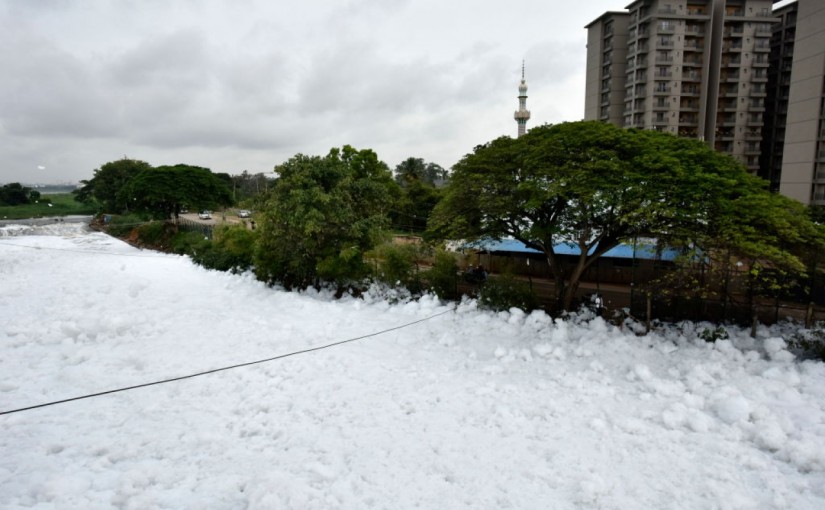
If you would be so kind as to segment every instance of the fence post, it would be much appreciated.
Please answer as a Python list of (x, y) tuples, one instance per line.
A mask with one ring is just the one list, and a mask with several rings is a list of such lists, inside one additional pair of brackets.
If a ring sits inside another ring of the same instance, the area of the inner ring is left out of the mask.
[(652, 302), (652, 296), (651, 292), (647, 292), (646, 295), (646, 333), (649, 333), (651, 328)]
[(805, 327), (809, 329), (812, 326), (813, 322), (814, 302), (810, 301), (808, 305), (805, 322)]

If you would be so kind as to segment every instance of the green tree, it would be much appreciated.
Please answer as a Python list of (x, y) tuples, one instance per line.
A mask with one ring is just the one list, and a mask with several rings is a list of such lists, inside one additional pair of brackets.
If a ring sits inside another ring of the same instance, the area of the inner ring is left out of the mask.
[[(512, 237), (544, 253), (555, 279), (560, 308), (570, 310), (583, 272), (605, 253), (621, 243), (628, 243), (639, 237), (653, 237), (663, 244), (716, 251), (721, 249), (754, 254), (759, 253), (772, 264), (799, 269), (803, 265), (777, 239), (810, 233), (804, 215), (796, 217), (790, 200), (770, 194), (761, 180), (748, 174), (733, 158), (713, 151), (702, 142), (653, 131), (625, 130), (600, 122), (575, 122), (535, 128), (519, 139), (501, 138), (477, 147), (454, 167), (444, 198), (436, 207), (429, 226), (442, 237), (469, 239)], [(580, 255), (571, 264), (555, 253), (555, 247), (562, 242), (578, 247)]]
[(438, 164), (431, 162), (427, 163), (421, 158), (416, 158), (410, 157), (397, 165), (395, 169), (395, 179), (398, 184), (405, 188), (411, 182), (418, 181), (433, 185), (445, 182), (448, 178), (448, 172)]
[(130, 210), (147, 213), (158, 219), (166, 219), (178, 216), (183, 206), (193, 207), (199, 209), (210, 209), (231, 204), (231, 193), (224, 180), (214, 174), (208, 168), (179, 164), (172, 166), (164, 166), (144, 169), (132, 178), (119, 192), (118, 200), (129, 205)]
[(13, 206), (27, 204), (29, 203), (29, 194), (31, 190), (16, 182), (3, 185), (0, 189), (0, 205), (4, 205)]
[(98, 169), (94, 170), (93, 179), (81, 181), (84, 185), (73, 192), (76, 200), (82, 203), (90, 203), (93, 199), (98, 201), (106, 212), (117, 213), (126, 213), (129, 209), (129, 205), (125, 201), (121, 192), (130, 180), (141, 172), (152, 168), (150, 164), (139, 160), (125, 158), (104, 164)]
[(279, 176), (269, 199), (262, 208), (259, 216), (260, 236), (256, 258), (256, 268), (260, 278), (269, 282), (279, 282), (288, 287), (304, 287), (325, 281), (338, 283), (339, 287), (369, 274), (369, 266), (364, 262), (363, 253), (376, 245), (389, 225), (387, 214), (391, 205), (397, 198), (397, 188), (387, 167), (372, 150), (358, 150), (345, 145), (342, 149), (332, 149), (325, 157), (297, 155), (275, 169)]

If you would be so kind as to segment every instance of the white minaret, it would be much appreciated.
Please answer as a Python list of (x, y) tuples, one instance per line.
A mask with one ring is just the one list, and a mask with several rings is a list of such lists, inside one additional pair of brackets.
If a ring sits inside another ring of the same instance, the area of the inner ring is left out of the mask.
[(530, 111), (526, 109), (527, 90), (527, 86), (524, 75), (524, 60), (522, 66), (522, 76), (519, 88), (519, 110), (515, 112), (514, 117), (518, 125), (518, 132), (517, 137), (523, 136), (526, 132), (526, 124), (530, 117)]

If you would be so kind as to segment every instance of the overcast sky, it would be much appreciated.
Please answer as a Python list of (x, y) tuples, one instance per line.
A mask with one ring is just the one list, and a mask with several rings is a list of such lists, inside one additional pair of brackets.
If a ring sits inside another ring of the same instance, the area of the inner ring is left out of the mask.
[(583, 118), (587, 24), (607, 10), (622, 10), (629, 0), (247, 0), (0, 0), (0, 182), (51, 183), (89, 179), (101, 164), (127, 156), (157, 165), (183, 163), (204, 166), (220, 173), (266, 172), (297, 153), (320, 154), (344, 144), (373, 149), (391, 168), (408, 157), (420, 157), (449, 168), (476, 145), (503, 135), (515, 136), (518, 87), (522, 58), (526, 61), (530, 126)]

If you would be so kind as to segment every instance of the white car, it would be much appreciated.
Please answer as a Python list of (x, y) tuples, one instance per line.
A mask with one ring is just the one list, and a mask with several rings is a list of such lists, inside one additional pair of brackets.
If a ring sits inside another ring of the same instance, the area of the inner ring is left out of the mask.
[(239, 218), (249, 218), (251, 215), (251, 211), (247, 210), (239, 210), (238, 213), (237, 212)]
[(210, 211), (202, 211), (198, 213), (199, 220), (200, 219), (210, 219), (212, 218), (211, 213)]

